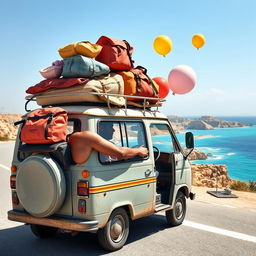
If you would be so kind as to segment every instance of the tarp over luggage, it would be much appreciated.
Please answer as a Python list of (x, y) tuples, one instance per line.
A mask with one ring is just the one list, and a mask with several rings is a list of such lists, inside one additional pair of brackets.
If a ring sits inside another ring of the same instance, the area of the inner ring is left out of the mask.
[[(106, 76), (102, 76), (92, 79), (91, 79), (84, 84), (76, 85), (70, 87), (65, 89), (59, 89), (49, 90), (39, 94), (36, 97), (37, 104), (42, 106), (45, 105), (49, 105), (63, 103), (90, 102), (108, 102), (120, 106), (125, 106), (125, 100), (122, 96), (124, 92), (124, 84), (123, 80), (121, 76), (115, 73), (110, 73)], [(116, 94), (121, 96), (117, 96), (98, 95), (88, 94), (88, 92), (105, 93)]]

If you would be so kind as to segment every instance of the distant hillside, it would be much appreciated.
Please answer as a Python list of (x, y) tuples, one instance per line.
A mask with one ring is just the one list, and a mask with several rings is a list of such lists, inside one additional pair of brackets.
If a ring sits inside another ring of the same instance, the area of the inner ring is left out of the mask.
[[(235, 121), (227, 121), (223, 120), (210, 116), (203, 116), (197, 119), (191, 119), (182, 117), (174, 116), (167, 116), (171, 123), (175, 132), (185, 132), (186, 128), (187, 129), (208, 130), (216, 128), (220, 128), (241, 127), (248, 126), (250, 125)], [(18, 114), (0, 114), (0, 141), (6, 140), (15, 139), (17, 132), (18, 127), (13, 126), (14, 122), (20, 120), (22, 115)]]
[(182, 132), (187, 129), (206, 130), (210, 130), (216, 128), (229, 128), (240, 127), (249, 126), (251, 125), (235, 121), (229, 121), (223, 120), (210, 116), (203, 116), (199, 118), (195, 119), (192, 119), (175, 116), (168, 116), (168, 118), (173, 126), (174, 130), (177, 132)]
[(20, 120), (22, 115), (16, 114), (0, 114), (0, 141), (11, 140), (15, 139), (17, 133), (18, 127), (14, 126), (14, 122)]

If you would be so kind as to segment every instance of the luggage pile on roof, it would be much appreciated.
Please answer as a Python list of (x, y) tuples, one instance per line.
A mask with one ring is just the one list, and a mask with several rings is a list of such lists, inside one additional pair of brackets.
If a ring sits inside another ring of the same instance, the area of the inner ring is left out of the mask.
[(33, 95), (27, 98), (31, 99), (32, 97), (36, 99), (38, 105), (44, 106), (49, 105), (54, 105), (66, 103), (105, 102), (119, 106), (130, 105), (134, 105), (140, 107), (161, 105), (161, 99), (159, 99), (159, 85), (149, 77), (145, 68), (140, 66), (134, 67), (134, 62), (132, 59), (133, 48), (127, 41), (110, 38), (102, 35), (95, 44), (88, 41), (83, 41), (70, 44), (58, 49), (60, 56), (64, 59), (53, 62), (51, 66), (39, 71), (45, 79), (37, 84), (28, 88), (26, 92)]

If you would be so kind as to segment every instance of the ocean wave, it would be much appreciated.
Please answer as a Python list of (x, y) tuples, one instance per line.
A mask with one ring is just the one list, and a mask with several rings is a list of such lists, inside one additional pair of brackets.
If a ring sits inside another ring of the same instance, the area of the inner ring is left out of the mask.
[(235, 155), (237, 153), (231, 152), (230, 152), (225, 155), (232, 156), (230, 155)]
[(207, 135), (199, 135), (195, 136), (195, 139), (199, 140), (211, 138), (216, 136), (209, 134)]
[(214, 156), (213, 155), (214, 159), (218, 160), (223, 159), (224, 156), (220, 156), (222, 155), (218, 156)]
[(208, 159), (211, 160), (219, 160), (224, 158), (226, 156), (222, 155), (216, 155), (212, 154), (214, 155), (207, 155)]
[(218, 152), (222, 150), (221, 148), (217, 148), (207, 147), (197, 147), (198, 150), (209, 153), (214, 152)]
[(219, 135), (215, 135), (209, 134), (207, 135), (199, 135), (195, 136), (195, 139), (198, 140), (209, 139), (222, 137)]

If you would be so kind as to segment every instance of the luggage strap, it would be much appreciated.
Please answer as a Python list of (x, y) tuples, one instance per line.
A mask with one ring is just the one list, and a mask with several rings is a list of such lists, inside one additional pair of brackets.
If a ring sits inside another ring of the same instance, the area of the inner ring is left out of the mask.
[(154, 84), (152, 80), (147, 74), (147, 69), (145, 69), (145, 68), (141, 66), (137, 66), (136, 69), (140, 69), (146, 77), (147, 78), (141, 78), (140, 75), (139, 75), (131, 70), (130, 70), (133, 74), (136, 81), (136, 84), (139, 86), (136, 86), (136, 89), (137, 93), (141, 91), (140, 88), (141, 90), (141, 80), (148, 80), (149, 84), (151, 87), (153, 91), (153, 96), (158, 95), (158, 91)]

